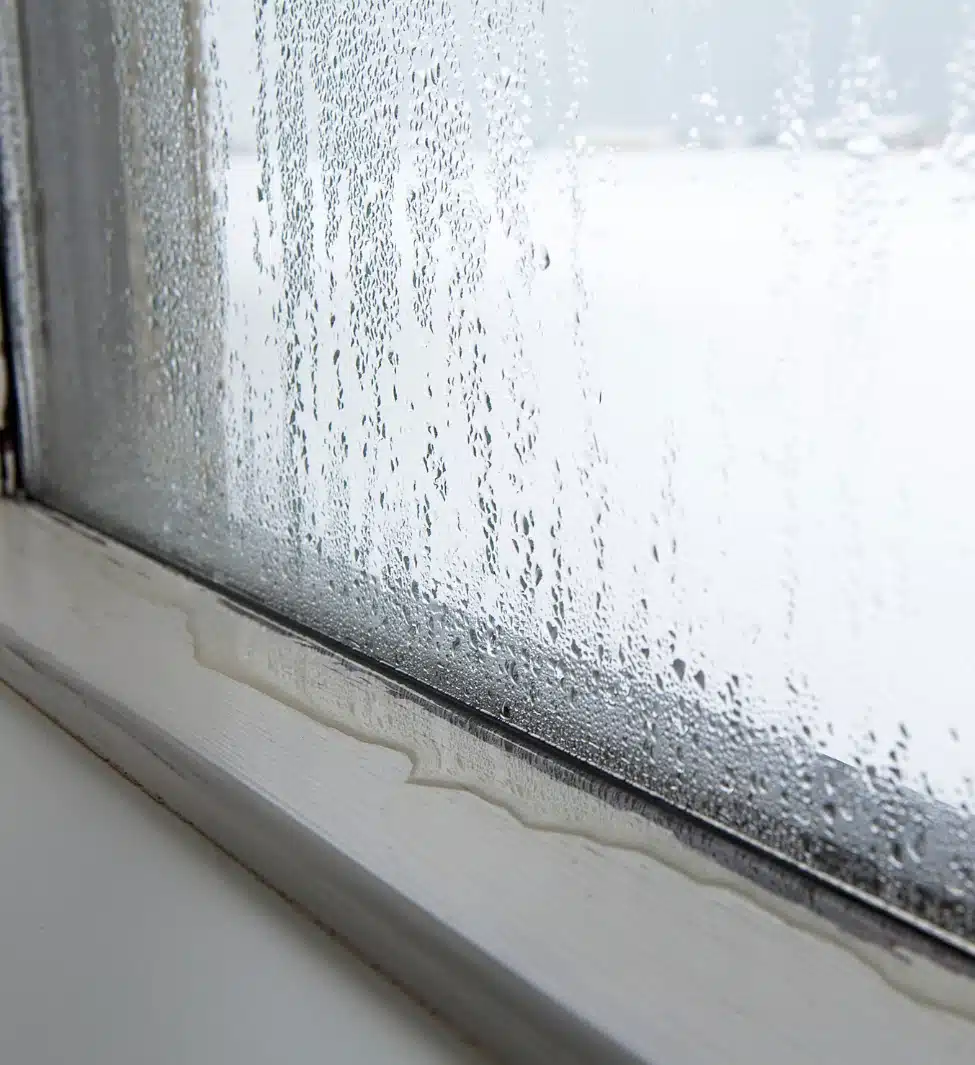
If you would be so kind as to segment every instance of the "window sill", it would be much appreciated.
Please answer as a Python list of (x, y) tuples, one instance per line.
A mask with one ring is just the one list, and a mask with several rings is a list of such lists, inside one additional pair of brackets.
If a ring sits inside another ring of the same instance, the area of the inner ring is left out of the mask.
[(975, 979), (969, 961), (851, 902), (807, 905), (681, 840), (671, 826), (602, 787), (590, 787), (536, 755), (358, 663), (272, 625), (165, 567), (31, 504), (0, 503), (0, 679), (487, 1047), (514, 1061), (651, 1061), (659, 1063), (856, 1060), (964, 1062), (975, 1061)]

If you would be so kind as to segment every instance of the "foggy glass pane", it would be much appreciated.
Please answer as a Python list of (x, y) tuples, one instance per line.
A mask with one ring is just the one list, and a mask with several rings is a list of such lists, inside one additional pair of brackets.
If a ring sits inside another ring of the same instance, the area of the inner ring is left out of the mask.
[[(975, 372), (968, 352), (975, 330), (975, 8), (953, 0), (824, 0), (573, 4), (555, 0), (269, 1), (87, 0), (75, 10), (27, 16), (35, 109), (49, 121), (37, 145), (38, 180), (45, 192), (50, 363), (32, 420), (42, 460), (27, 476), (36, 494), (236, 590), (325, 635), (641, 787), (755, 837), (820, 871), (837, 873), (951, 931), (975, 940), (972, 817), (974, 748), (970, 606), (975, 600)], [(76, 66), (78, 103), (64, 104), (64, 56)]]

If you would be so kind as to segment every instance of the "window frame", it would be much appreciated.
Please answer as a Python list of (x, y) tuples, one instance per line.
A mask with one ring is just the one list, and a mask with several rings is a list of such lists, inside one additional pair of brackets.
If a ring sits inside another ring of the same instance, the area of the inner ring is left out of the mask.
[[(813, 877), (715, 823), (681, 814), (543, 745), (297, 631), (46, 508), (21, 502), (0, 505), (0, 679), (480, 1041), (505, 1057), (528, 1061), (711, 1061), (718, 1045), (700, 1037), (702, 1025), (756, 1060), (823, 1060), (840, 1032), (868, 1055), (878, 1017), (902, 1047), (920, 1046), (933, 1014), (968, 1018), (955, 1047), (975, 1047), (975, 970), (971, 942), (915, 921), (823, 868)], [(7, 237), (8, 332), (21, 421), (21, 466), (40, 477), (32, 398), (38, 395), (43, 336), (36, 232), (42, 229), (31, 188), (16, 0), (0, 0), (4, 212)], [(243, 638), (290, 661), (292, 671), (321, 671), (332, 680), (316, 689), (311, 708), (289, 701), (267, 669), (236, 679), (203, 667), (186, 637), (186, 600), (226, 645)], [(402, 739), (358, 735), (356, 720), (340, 715), (363, 698), (379, 720), (418, 714), (434, 757), (491, 767), (497, 780), (518, 786), (505, 795), (456, 771), (404, 776)], [(415, 816), (429, 848), (421, 867), (409, 864), (405, 839), (379, 819), (365, 833), (353, 817), (356, 805), (376, 804), (378, 782), (393, 779), (397, 796), (422, 783), (431, 803)], [(534, 882), (553, 884), (550, 907), (500, 874), (483, 882), (457, 866), (459, 851), (432, 828), (443, 817), (460, 818), (472, 854), (488, 838), (497, 870), (531, 870)], [(636, 943), (670, 944), (639, 965), (617, 933), (625, 925)], [(335, 779), (334, 750), (358, 743), (341, 787)], [(649, 1017), (632, 1011), (646, 983), (658, 989)], [(602, 942), (600, 906), (612, 920), (617, 940)], [(825, 1003), (817, 1017), (804, 1016), (810, 1000)], [(61, 573), (65, 588), (50, 587), (49, 574)], [(581, 827), (559, 812), (581, 810)], [(708, 984), (701, 972), (725, 974)]]
[(4, 262), (0, 266), (0, 279), (3, 285), (3, 341), (9, 415), (6, 428), (17, 431), (17, 447), (12, 475), (6, 471), (15, 489), (21, 485), (25, 468), (37, 469), (35, 418), (35, 398), (41, 395), (42, 382), (38, 378), (36, 356), (41, 344), (41, 332), (35, 216), (39, 208), (32, 193), (33, 186), (30, 177), (27, 113), (22, 55), (21, 23), (17, 0), (0, 0), (0, 221)]

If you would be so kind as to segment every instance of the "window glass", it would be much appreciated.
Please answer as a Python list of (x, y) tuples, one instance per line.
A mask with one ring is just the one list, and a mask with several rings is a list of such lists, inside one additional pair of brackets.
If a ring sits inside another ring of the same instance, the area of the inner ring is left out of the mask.
[(975, 326), (975, 8), (950, 0), (825, 0), (571, 4), (555, 0), (267, 0), (88, 0), (26, 13), (36, 178), (44, 200), (45, 391), (36, 401), (33, 493), (246, 595), (322, 634), (621, 778), (871, 892), (963, 938), (975, 939), (971, 825), (975, 660), (968, 647), (975, 590), (975, 372), (967, 352)]

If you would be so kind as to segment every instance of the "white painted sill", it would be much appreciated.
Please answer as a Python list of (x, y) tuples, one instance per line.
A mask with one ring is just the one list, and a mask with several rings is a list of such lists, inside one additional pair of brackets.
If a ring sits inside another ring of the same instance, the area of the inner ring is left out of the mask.
[(785, 873), (756, 875), (761, 859), (744, 857), (737, 872), (719, 840), (711, 853), (663, 818), (573, 774), (352, 660), (263, 621), (178, 573), (33, 505), (0, 502), (0, 679), (27, 699), (483, 1044), (507, 1060), (532, 1062), (791, 1063), (842, 1061), (965, 1063), (975, 1062), (975, 980), (970, 962), (897, 924)]

